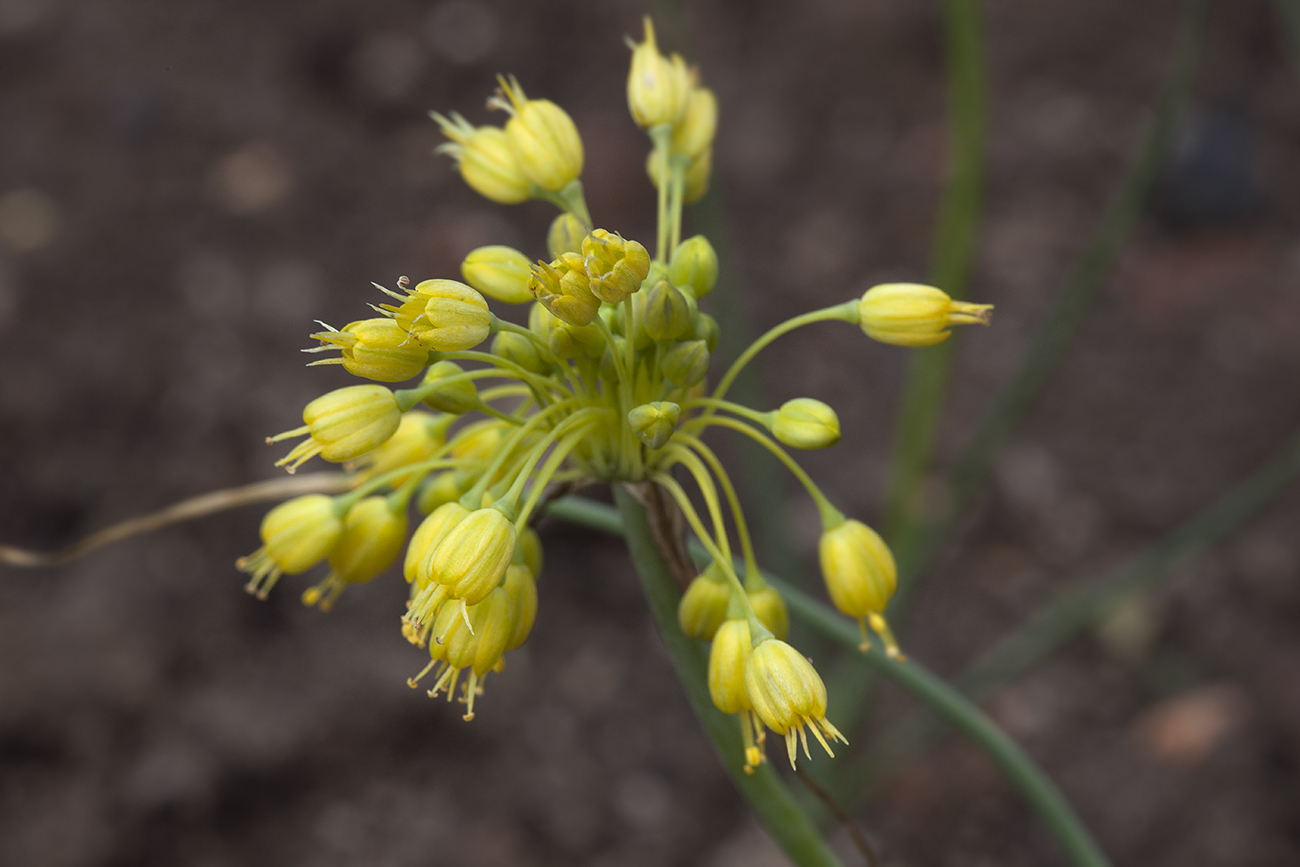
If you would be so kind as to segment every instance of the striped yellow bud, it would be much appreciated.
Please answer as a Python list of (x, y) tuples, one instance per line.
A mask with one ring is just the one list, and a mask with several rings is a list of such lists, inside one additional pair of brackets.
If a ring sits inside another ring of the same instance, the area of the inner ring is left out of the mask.
[(681, 118), (686, 109), (689, 95), (690, 79), (683, 60), (675, 55), (671, 61), (659, 52), (651, 19), (647, 15), (644, 19), (644, 41), (634, 46), (627, 84), (628, 105), (634, 120), (644, 130), (662, 124), (675, 124)]
[(460, 377), (465, 373), (463, 368), (454, 362), (444, 360), (431, 365), (421, 383), (422, 387), (437, 384), (437, 386), (424, 395), (423, 401), (427, 406), (452, 415), (459, 415), (474, 409), (478, 406), (479, 400), (476, 388), (472, 379)]
[(822, 735), (835, 739), (846, 740), (825, 718), (827, 696), (823, 681), (809, 661), (790, 645), (778, 639), (771, 638), (762, 641), (752, 649), (745, 665), (746, 692), (754, 711), (769, 728), (785, 738), (792, 768), (795, 763), (797, 741), (802, 737), (804, 750), (807, 756), (806, 726), (830, 755), (834, 754)]
[(284, 466), (291, 473), (305, 461), (319, 453), (324, 460), (339, 463), (357, 458), (388, 440), (397, 431), (402, 415), (393, 394), (389, 389), (376, 385), (361, 385), (337, 389), (310, 402), (303, 410), (304, 426), (269, 438), (267, 442), (276, 442), (286, 438), (306, 434), (310, 435), (275, 465)]
[(752, 708), (746, 681), (746, 664), (751, 653), (751, 638), (748, 623), (744, 618), (726, 619), (718, 628), (713, 637), (708, 666), (708, 683), (711, 697), (715, 705), (725, 713), (738, 713)]
[(569, 115), (556, 104), (547, 100), (528, 99), (516, 79), (498, 78), (504, 98), (493, 99), (490, 104), (508, 111), (513, 115), (504, 127), (511, 149), (525, 175), (539, 187), (553, 193), (558, 193), (581, 175), (584, 159), (583, 145), (577, 129)]
[(264, 600), (282, 574), (298, 574), (313, 567), (328, 555), (340, 538), (344, 526), (333, 498), (320, 494), (313, 494), (295, 498), (280, 504), (268, 512), (261, 523), (260, 534), (263, 544), (256, 552), (237, 561), (236, 566), (250, 575), (246, 590)]
[(430, 114), (451, 141), (437, 148), (438, 152), (452, 155), (463, 178), (470, 187), (488, 199), (505, 204), (521, 203), (531, 198), (531, 183), (515, 155), (506, 132), (496, 127), (474, 127), (458, 114), (454, 113), (448, 118), (436, 113)]
[(505, 245), (489, 245), (472, 250), (461, 263), (461, 272), (467, 283), (486, 296), (506, 303), (521, 304), (532, 300), (527, 284), (530, 273), (530, 260), (521, 252)]
[(898, 346), (921, 347), (937, 344), (949, 338), (951, 326), (969, 324), (989, 325), (992, 305), (954, 301), (939, 288), (917, 284), (897, 283), (878, 285), (868, 290), (861, 298), (858, 309), (860, 325), (868, 336), (878, 341)]
[(870, 620), (872, 626), (881, 636), (890, 655), (897, 657), (900, 653), (882, 614), (897, 586), (897, 571), (894, 559), (888, 547), (876, 532), (861, 522), (847, 519), (823, 532), (819, 545), (819, 561), (828, 592), (836, 608), (847, 615), (858, 619), (863, 637), (862, 650), (869, 646), (865, 621)]
[(340, 331), (331, 330), (312, 334), (312, 338), (321, 341), (322, 348), (333, 346), (341, 350), (341, 358), (315, 362), (311, 366), (326, 364), (340, 364), (353, 375), (381, 382), (400, 382), (418, 375), (428, 363), (428, 350), (415, 341), (392, 319), (381, 317), (349, 323)]
[(713, 640), (719, 628), (726, 619), (731, 592), (731, 587), (725, 574), (715, 562), (711, 564), (689, 584), (678, 605), (678, 620), (684, 634), (692, 638), (707, 641)]
[(797, 398), (787, 402), (769, 416), (769, 429), (780, 442), (790, 447), (808, 450), (824, 448), (838, 443), (841, 437), (838, 417), (832, 408), (823, 402), (809, 398)]

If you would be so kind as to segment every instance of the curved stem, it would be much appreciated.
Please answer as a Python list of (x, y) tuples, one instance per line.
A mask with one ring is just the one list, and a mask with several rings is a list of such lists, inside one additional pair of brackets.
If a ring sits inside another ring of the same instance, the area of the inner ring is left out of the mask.
[(779, 337), (797, 328), (820, 321), (838, 320), (857, 323), (858, 319), (857, 307), (858, 300), (854, 299), (846, 303), (802, 314), (777, 325), (754, 341), (730, 367), (711, 396), (716, 399), (723, 398), (737, 376), (755, 355), (769, 344)]
[(673, 497), (702, 544), (715, 562), (719, 565), (732, 586), (733, 600), (739, 603), (746, 616), (752, 641), (755, 646), (762, 641), (774, 636), (759, 619), (743, 584), (735, 572), (734, 563), (729, 554), (724, 554), (717, 545), (711, 543), (702, 523), (681, 486), (670, 476), (665, 473), (656, 476), (654, 481), (666, 489)]
[[(767, 428), (769, 413), (764, 413), (741, 404), (716, 398), (706, 397), (698, 397), (687, 400), (681, 404), (682, 411), (697, 407), (706, 407), (712, 410), (726, 411), (748, 419)], [(695, 424), (704, 427), (712, 416), (708, 415), (688, 421), (683, 427), (688, 428)]]
[(714, 417), (708, 420), (708, 424), (734, 429), (753, 439), (766, 448), (784, 464), (789, 470), (803, 485), (817, 506), (824, 526), (831, 526), (843, 522), (844, 518), (843, 514), (831, 504), (808, 474), (776, 443), (768, 436), (737, 420), (727, 417)]
[(761, 585), (753, 583), (762, 581), (747, 523), (735, 489), (721, 462), (710, 448), (696, 437), (678, 432), (677, 437), (702, 456), (718, 478), (733, 514), (746, 571), (746, 588), (753, 590), (761, 589)]
[[(714, 528), (714, 533), (720, 552), (729, 562), (732, 558), (730, 544), (715, 485), (709, 473), (699, 458), (686, 447), (670, 444), (664, 452), (677, 462), (684, 464), (691, 473), (705, 500)], [(665, 472), (671, 467), (671, 463), (664, 468)]]

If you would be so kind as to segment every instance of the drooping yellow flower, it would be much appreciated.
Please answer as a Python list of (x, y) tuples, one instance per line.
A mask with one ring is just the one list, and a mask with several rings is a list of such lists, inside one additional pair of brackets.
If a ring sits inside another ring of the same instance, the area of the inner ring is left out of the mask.
[(307, 606), (318, 605), (322, 611), (329, 611), (339, 596), (348, 585), (367, 583), (394, 562), (406, 541), (407, 521), (405, 508), (396, 509), (382, 496), (365, 497), (348, 511), (340, 537), (328, 555), (330, 573), (323, 582), (305, 591), (301, 599)]
[(819, 559), (824, 579), (833, 603), (842, 613), (858, 619), (863, 639), (861, 650), (870, 647), (864, 622), (868, 619), (884, 643), (888, 654), (896, 658), (901, 655), (883, 614), (897, 586), (897, 569), (892, 553), (877, 533), (865, 524), (855, 520), (846, 520), (822, 532), (819, 544)]
[(259, 530), (263, 545), (252, 554), (237, 561), (235, 566), (251, 575), (245, 590), (261, 599), (265, 599), (282, 574), (298, 574), (313, 567), (328, 555), (340, 538), (344, 525), (334, 499), (319, 493), (291, 499), (276, 506), (263, 519)]
[(505, 130), (489, 126), (475, 127), (454, 111), (449, 118), (432, 111), (431, 116), (451, 141), (438, 147), (437, 152), (452, 155), (463, 178), (470, 187), (488, 199), (504, 204), (513, 204), (527, 201), (531, 196), (531, 182), (517, 159)]
[(332, 391), (308, 403), (303, 412), (304, 426), (268, 438), (268, 443), (306, 434), (308, 438), (275, 464), (292, 473), (303, 463), (319, 453), (324, 460), (340, 463), (360, 457), (388, 440), (398, 430), (402, 413), (391, 390), (377, 385), (357, 385)]
[(572, 120), (564, 110), (549, 100), (528, 98), (517, 80), (498, 77), (503, 97), (491, 100), (490, 105), (507, 111), (512, 115), (505, 128), (510, 147), (525, 175), (541, 189), (557, 194), (582, 174), (584, 154), (581, 138)]
[(321, 341), (321, 348), (339, 348), (341, 357), (314, 362), (308, 366), (340, 364), (351, 374), (380, 382), (401, 382), (412, 378), (422, 372), (428, 363), (428, 350), (419, 344), (411, 341), (408, 334), (389, 318), (379, 317), (350, 323), (338, 331), (332, 329), (312, 334), (312, 338)]
[(824, 684), (812, 665), (793, 647), (781, 640), (770, 638), (760, 642), (750, 653), (745, 665), (745, 681), (748, 698), (759, 718), (772, 730), (785, 738), (790, 762), (794, 767), (798, 742), (802, 741), (804, 752), (808, 756), (806, 731), (810, 730), (829, 755), (835, 755), (825, 738), (848, 742), (839, 731), (825, 718), (827, 698)]

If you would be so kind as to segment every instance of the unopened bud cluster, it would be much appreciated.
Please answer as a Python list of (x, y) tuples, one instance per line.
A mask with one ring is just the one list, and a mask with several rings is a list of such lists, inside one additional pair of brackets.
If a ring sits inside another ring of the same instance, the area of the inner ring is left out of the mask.
[[(842, 736), (827, 719), (827, 690), (812, 664), (786, 642), (790, 617), (780, 593), (764, 580), (730, 478), (702, 435), (716, 427), (753, 438), (791, 468), (816, 502), (824, 521), (819, 558), (828, 593), (836, 608), (860, 622), (865, 650), (871, 630), (897, 656), (884, 613), (897, 581), (893, 557), (874, 530), (837, 512), (783, 448), (821, 449), (841, 439), (840, 419), (830, 405), (804, 396), (761, 411), (725, 399), (738, 370), (769, 341), (796, 326), (822, 320), (852, 321), (877, 340), (911, 347), (937, 343), (958, 323), (988, 323), (988, 306), (957, 302), (933, 287), (895, 283), (778, 326), (756, 342), (711, 389), (708, 383), (721, 326), (699, 306), (719, 281), (719, 257), (705, 236), (682, 238), (682, 205), (701, 197), (708, 186), (717, 100), (680, 56), (661, 54), (648, 18), (642, 43), (634, 43), (626, 94), (632, 117), (653, 142), (648, 165), (659, 195), (658, 237), (643, 241), (592, 224), (582, 191), (583, 143), (569, 115), (552, 101), (529, 98), (516, 80), (502, 78), (490, 105), (509, 114), (504, 127), (474, 126), (458, 114), (433, 115), (450, 141), (444, 146), (470, 188), (505, 205), (539, 198), (561, 209), (534, 255), (500, 244), (468, 250), (456, 279), (400, 280), (369, 318), (314, 333), (316, 352), (338, 352), (320, 361), (371, 382), (332, 390), (304, 407), (301, 426), (270, 439), (303, 438), (277, 463), (291, 472), (313, 457), (345, 465), (352, 488), (340, 496), (306, 495), (278, 505), (261, 524), (262, 547), (237, 564), (250, 575), (248, 589), (263, 599), (281, 577), (325, 565), (325, 579), (303, 591), (303, 602), (328, 610), (348, 586), (365, 584), (398, 563), (409, 589), (400, 632), (429, 658), (410, 685), (425, 684), (430, 695), (459, 696), (469, 720), (487, 674), (503, 670), (506, 654), (526, 640), (536, 618), (543, 551), (532, 524), (557, 486), (589, 482), (657, 485), (675, 502), (710, 557), (679, 603), (679, 626), (689, 637), (710, 643), (709, 690), (718, 708), (739, 718), (748, 769), (762, 761), (766, 730), (784, 737), (791, 763), (810, 732), (827, 750)], [(529, 306), (504, 319), (488, 303)]]

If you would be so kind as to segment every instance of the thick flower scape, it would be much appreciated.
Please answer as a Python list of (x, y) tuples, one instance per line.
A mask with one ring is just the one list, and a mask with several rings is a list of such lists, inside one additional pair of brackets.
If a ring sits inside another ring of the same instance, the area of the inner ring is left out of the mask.
[[(556, 486), (591, 481), (658, 485), (675, 502), (711, 557), (680, 600), (679, 627), (692, 638), (711, 643), (707, 685), (718, 708), (739, 718), (747, 770), (763, 761), (766, 730), (784, 737), (790, 762), (811, 734), (829, 752), (842, 735), (827, 719), (827, 690), (812, 664), (786, 642), (789, 624), (785, 602), (759, 571), (744, 515), (725, 469), (701, 435), (715, 427), (753, 438), (791, 470), (817, 504), (823, 523), (819, 562), (835, 607), (860, 623), (865, 650), (875, 634), (891, 656), (899, 652), (883, 615), (897, 582), (892, 554), (874, 530), (836, 510), (785, 450), (831, 447), (842, 437), (837, 413), (822, 401), (801, 397), (764, 412), (725, 399), (734, 377), (765, 345), (794, 328), (825, 320), (855, 323), (874, 339), (906, 347), (945, 340), (952, 325), (988, 322), (988, 306), (956, 302), (934, 287), (895, 283), (779, 325), (757, 340), (710, 389), (707, 376), (721, 329), (698, 305), (718, 281), (719, 259), (704, 236), (681, 239), (682, 207), (707, 190), (718, 106), (681, 56), (663, 57), (647, 19), (644, 41), (634, 45), (627, 91), (631, 115), (653, 142), (647, 164), (659, 195), (658, 233), (645, 243), (593, 224), (583, 198), (583, 143), (568, 113), (551, 101), (529, 98), (515, 79), (503, 79), (490, 105), (510, 115), (503, 127), (474, 126), (458, 114), (434, 115), (450, 142), (444, 146), (470, 187), (499, 204), (539, 199), (559, 207), (541, 260), (500, 244), (467, 251), (458, 279), (400, 280), (373, 317), (313, 334), (331, 363), (372, 382), (331, 391), (306, 405), (302, 426), (271, 439), (305, 436), (279, 463), (291, 472), (314, 456), (345, 465), (354, 484), (346, 494), (302, 496), (271, 509), (261, 527), (263, 547), (237, 564), (251, 576), (247, 589), (264, 598), (280, 577), (328, 564), (325, 580), (303, 591), (304, 602), (327, 610), (350, 585), (368, 583), (399, 559), (410, 591), (400, 630), (429, 660), (408, 683), (463, 702), (469, 720), (487, 674), (503, 670), (506, 654), (526, 641), (537, 613), (543, 550), (530, 522)], [(497, 317), (487, 302), (530, 305), (524, 326)], [(408, 514), (423, 515), (407, 541)]]

